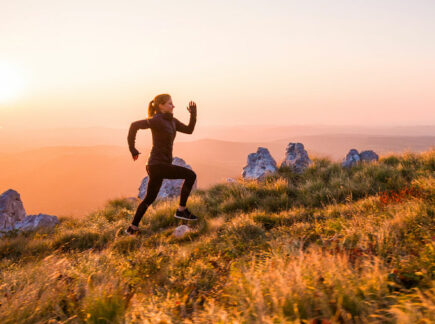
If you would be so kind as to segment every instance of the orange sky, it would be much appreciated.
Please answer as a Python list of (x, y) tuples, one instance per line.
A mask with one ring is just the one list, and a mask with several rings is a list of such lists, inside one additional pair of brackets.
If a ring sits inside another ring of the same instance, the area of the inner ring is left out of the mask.
[(171, 93), (175, 107), (174, 113), (182, 120), (188, 121), (187, 103), (193, 99), (198, 104), (198, 121), (203, 125), (236, 124), (351, 124), (392, 125), (435, 124), (435, 90), (435, 2), (420, 0), (411, 2), (402, 0), (354, 1), (219, 1), (80, 1), (69, 2), (49, 0), (35, 1), (16, 0), (2, 3), (0, 17), (0, 128), (26, 128), (103, 126), (125, 128), (134, 120), (146, 118), (147, 103), (158, 93)]

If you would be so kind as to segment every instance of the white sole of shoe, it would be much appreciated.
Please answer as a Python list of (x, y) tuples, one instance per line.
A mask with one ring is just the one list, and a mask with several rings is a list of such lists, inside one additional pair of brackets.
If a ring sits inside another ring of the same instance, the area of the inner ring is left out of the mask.
[(196, 221), (197, 219), (198, 218), (194, 219), (191, 219), (185, 218), (181, 216), (175, 215), (175, 218), (181, 219), (189, 221)]
[(126, 234), (130, 236), (136, 235), (140, 233), (129, 233), (127, 230), (127, 229), (124, 230), (125, 234)]

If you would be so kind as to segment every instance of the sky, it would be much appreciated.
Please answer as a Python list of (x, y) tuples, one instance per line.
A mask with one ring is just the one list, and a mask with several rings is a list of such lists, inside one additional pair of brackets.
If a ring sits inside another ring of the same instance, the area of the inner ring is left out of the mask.
[(147, 104), (159, 93), (170, 93), (175, 105), (174, 115), (187, 123), (189, 116), (186, 106), (190, 100), (196, 101), (198, 108), (198, 126), (263, 124), (272, 125), (306, 124), (383, 126), (435, 124), (435, 1), (371, 0), (242, 1), (238, 0), (203, 1), (126, 1), (0, 0), (0, 129), (15, 129), (101, 126), (127, 129), (132, 121), (147, 118)]

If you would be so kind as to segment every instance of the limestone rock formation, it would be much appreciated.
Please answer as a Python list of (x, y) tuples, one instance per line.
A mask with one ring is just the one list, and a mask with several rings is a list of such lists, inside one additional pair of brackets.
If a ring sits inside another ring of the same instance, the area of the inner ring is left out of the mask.
[(42, 227), (45, 228), (51, 228), (55, 227), (56, 224), (59, 224), (59, 220), (58, 220), (57, 216), (49, 215), (40, 213), (36, 215), (29, 215), (25, 217), (22, 221), (15, 223), (15, 224), (14, 228), (23, 231), (30, 231), (35, 230)]
[(257, 152), (249, 154), (247, 160), (247, 165), (243, 169), (242, 173), (242, 177), (246, 179), (253, 179), (262, 180), (268, 174), (276, 172), (278, 168), (275, 161), (269, 152), (267, 148), (262, 147), (258, 147)]
[(342, 166), (345, 167), (350, 167), (354, 165), (360, 161), (360, 157), (358, 151), (355, 149), (351, 149), (346, 156), (342, 162)]
[(374, 151), (370, 150), (365, 150), (367, 151), (363, 151), (360, 153), (360, 157), (361, 161), (365, 161), (369, 162), (374, 161), (378, 161), (379, 159), (379, 157)]
[(342, 167), (346, 168), (351, 167), (355, 165), (359, 162), (364, 161), (368, 162), (373, 161), (377, 161), (379, 158), (377, 154), (374, 151), (370, 150), (363, 151), (360, 153), (355, 149), (351, 149), (343, 160), (342, 163)]
[(57, 216), (49, 215), (41, 213), (37, 215), (26, 215), (26, 213), (18, 192), (12, 189), (9, 189), (0, 195), (0, 233), (0, 237), (5, 233), (13, 230), (24, 231), (29, 231), (41, 228), (51, 228), (60, 223)]
[[(175, 197), (180, 195), (182, 184), (183, 186), (184, 179), (164, 179), (156, 199), (161, 199), (166, 198)], [(139, 190), (138, 198), (142, 199), (146, 196), (147, 187), (149, 179), (149, 176), (146, 176), (142, 181)], [(192, 167), (186, 163), (183, 159), (174, 156), (172, 164), (182, 166), (188, 168), (192, 171)], [(192, 187), (192, 191), (197, 188), (197, 179)]]
[(291, 142), (287, 145), (285, 158), (281, 164), (281, 166), (287, 166), (291, 168), (294, 172), (298, 173), (302, 173), (308, 166), (312, 164), (312, 162), (309, 157), (307, 152), (304, 148), (304, 145), (301, 143), (295, 143)]
[(26, 213), (22, 202), (19, 193), (13, 189), (9, 189), (3, 193), (0, 197), (0, 231), (7, 231), (13, 229), (15, 223), (23, 220), (26, 215)]

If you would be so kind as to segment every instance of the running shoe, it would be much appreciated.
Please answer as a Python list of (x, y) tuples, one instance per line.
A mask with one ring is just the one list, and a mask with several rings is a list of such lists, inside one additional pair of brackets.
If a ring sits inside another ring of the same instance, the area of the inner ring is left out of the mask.
[(128, 235), (136, 235), (140, 234), (140, 233), (139, 229), (135, 229), (130, 226), (125, 230), (125, 233)]
[(175, 216), (177, 218), (190, 221), (199, 219), (187, 209), (189, 208), (186, 208), (182, 211), (180, 211), (177, 209)]

